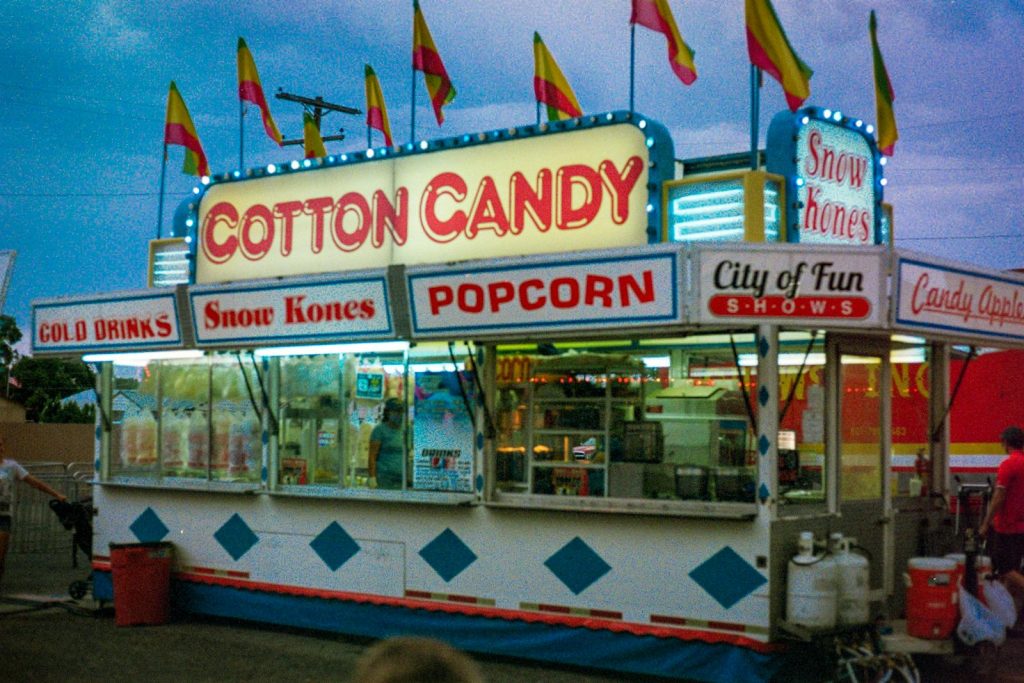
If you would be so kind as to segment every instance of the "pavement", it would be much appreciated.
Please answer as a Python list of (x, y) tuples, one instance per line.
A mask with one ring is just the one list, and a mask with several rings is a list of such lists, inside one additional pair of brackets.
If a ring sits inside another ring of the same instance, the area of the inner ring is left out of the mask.
[[(56, 683), (138, 681), (153, 683), (188, 681), (192, 683), (272, 680), (276, 683), (352, 681), (351, 673), (359, 656), (375, 641), (329, 633), (321, 633), (228, 620), (174, 615), (169, 623), (156, 626), (117, 627), (111, 606), (100, 607), (92, 599), (72, 600), (67, 591), (70, 582), (88, 577), (89, 569), (81, 558), (77, 569), (71, 566), (70, 550), (65, 555), (9, 553), (0, 593), (0, 680), (4, 683)], [(476, 659), (487, 683), (537, 682), (542, 683), (608, 683), (625, 680), (619, 675), (492, 657)]]
[[(112, 608), (89, 599), (72, 600), (66, 591), (70, 583), (88, 577), (89, 569), (81, 557), (78, 568), (72, 567), (70, 551), (56, 554), (9, 553), (0, 593), (0, 679), (6, 683), (72, 683), (80, 681), (215, 682), (270, 680), (280, 683), (315, 681), (352, 681), (351, 673), (359, 657), (374, 640), (221, 619), (175, 614), (169, 623), (157, 626), (117, 627)], [(1024, 683), (1024, 638), (1008, 639), (1001, 647), (984, 647), (947, 654), (913, 655), (925, 683)], [(540, 683), (602, 683), (649, 680), (615, 674), (489, 656), (476, 658), (487, 683), (535, 682)]]

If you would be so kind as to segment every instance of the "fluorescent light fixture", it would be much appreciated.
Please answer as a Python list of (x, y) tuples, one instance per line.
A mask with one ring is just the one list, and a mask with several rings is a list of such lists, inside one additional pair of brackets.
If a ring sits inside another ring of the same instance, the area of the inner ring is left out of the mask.
[[(411, 363), (408, 367), (411, 372), (447, 372), (462, 371), (466, 368), (463, 363), (458, 363), (454, 366), (450, 362), (446, 363)], [(379, 367), (386, 372), (400, 373), (405, 371), (405, 366), (398, 364), (383, 364)]]
[(205, 354), (200, 350), (168, 350), (164, 351), (140, 352), (134, 353), (101, 353), (84, 355), (82, 359), (86, 363), (109, 362), (119, 365), (123, 365), (143, 367), (153, 361), (164, 360), (180, 360), (201, 358)]
[(669, 368), (671, 364), (669, 356), (655, 356), (651, 357), (644, 357), (642, 358), (645, 368)]
[(326, 345), (305, 345), (256, 349), (253, 354), (258, 357), (266, 357), (300, 355), (314, 355), (355, 353), (386, 353), (403, 352), (409, 349), (409, 343), (405, 341), (389, 341), (383, 342), (354, 343)]

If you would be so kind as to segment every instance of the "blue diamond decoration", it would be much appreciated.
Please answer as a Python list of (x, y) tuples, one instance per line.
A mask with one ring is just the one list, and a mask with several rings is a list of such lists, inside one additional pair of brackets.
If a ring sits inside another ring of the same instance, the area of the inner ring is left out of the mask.
[(477, 556), (451, 529), (447, 528), (443, 532), (420, 550), (419, 554), (436, 573), (446, 582), (450, 581), (477, 560)]
[(336, 522), (332, 522), (310, 542), (311, 548), (331, 570), (335, 571), (361, 550), (357, 542)]
[(768, 450), (770, 449), (771, 443), (765, 435), (761, 435), (758, 442), (758, 447), (759, 451), (762, 456), (767, 454)]
[(758, 493), (761, 503), (765, 503), (770, 496), (770, 491), (765, 483), (762, 483), (759, 488)]
[(770, 398), (770, 393), (766, 387), (762, 385), (759, 390), (758, 396), (760, 404), (762, 407), (766, 406)]
[(726, 546), (721, 550), (690, 572), (689, 576), (704, 590), (714, 598), (723, 608), (728, 609), (762, 585), (766, 583), (767, 579), (730, 547)]
[(766, 356), (770, 349), (770, 345), (767, 339), (762, 336), (759, 340), (759, 352), (762, 357)]
[(236, 561), (248, 552), (259, 540), (257, 536), (236, 512), (231, 518), (214, 533), (214, 537), (226, 552)]
[(576, 537), (548, 558), (543, 564), (564, 584), (577, 595), (613, 569), (579, 537)]
[(139, 515), (129, 527), (139, 541), (144, 543), (159, 542), (169, 533), (169, 529), (151, 507), (147, 507), (145, 511)]

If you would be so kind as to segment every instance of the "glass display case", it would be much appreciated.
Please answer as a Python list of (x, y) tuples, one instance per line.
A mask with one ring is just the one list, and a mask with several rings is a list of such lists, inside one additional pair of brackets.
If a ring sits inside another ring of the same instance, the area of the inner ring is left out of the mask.
[(626, 425), (641, 415), (643, 364), (637, 359), (623, 355), (589, 354), (573, 354), (539, 361), (534, 365), (530, 378), (531, 389), (529, 442), (529, 491), (533, 493), (578, 496), (607, 496), (608, 464), (611, 459), (622, 459)]

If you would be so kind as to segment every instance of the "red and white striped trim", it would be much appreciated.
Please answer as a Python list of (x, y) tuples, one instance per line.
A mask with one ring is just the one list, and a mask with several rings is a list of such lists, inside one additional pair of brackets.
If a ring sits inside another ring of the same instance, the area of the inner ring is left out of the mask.
[(623, 615), (621, 612), (601, 609), (594, 609), (539, 603), (520, 603), (519, 607), (523, 610), (588, 618), (619, 620), (623, 620)]
[(652, 614), (649, 619), (652, 623), (690, 628), (707, 629), (757, 635), (765, 635), (769, 634), (769, 629), (765, 627), (727, 622), (665, 615)]
[(460, 595), (429, 592), (425, 591), (411, 590), (407, 589), (404, 593), (406, 598), (432, 600), (493, 607), (496, 603), (495, 599)]

